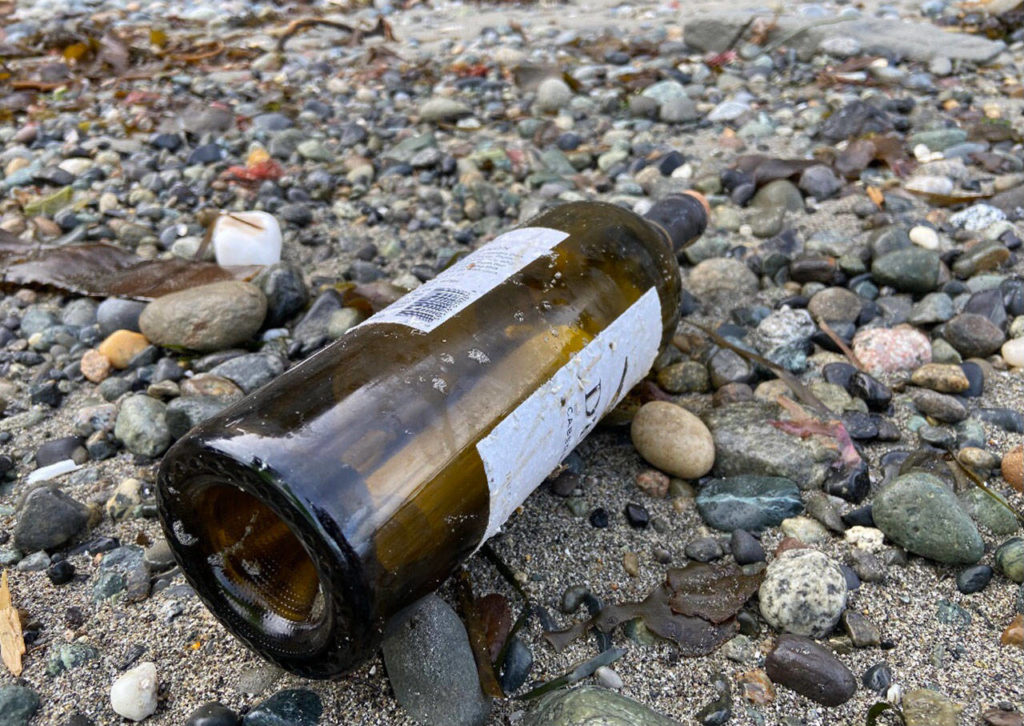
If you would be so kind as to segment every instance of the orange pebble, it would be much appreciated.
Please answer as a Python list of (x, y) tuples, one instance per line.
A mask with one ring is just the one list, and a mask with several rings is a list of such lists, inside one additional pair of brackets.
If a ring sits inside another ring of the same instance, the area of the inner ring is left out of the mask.
[(1001, 465), (1001, 470), (1003, 478), (1018, 492), (1024, 492), (1024, 445), (1019, 445), (1011, 450), (1003, 457)]
[(98, 346), (97, 350), (106, 357), (114, 368), (121, 369), (126, 368), (133, 357), (143, 351), (149, 344), (148, 339), (140, 333), (122, 329), (112, 333)]
[(1020, 648), (1024, 648), (1024, 615), (1018, 614), (1003, 632), (1000, 638), (1001, 645), (1012, 645)]

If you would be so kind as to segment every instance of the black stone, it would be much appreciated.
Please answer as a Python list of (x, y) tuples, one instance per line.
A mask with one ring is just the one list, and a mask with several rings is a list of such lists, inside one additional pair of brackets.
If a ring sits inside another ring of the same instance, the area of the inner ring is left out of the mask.
[(976, 593), (982, 591), (989, 583), (993, 575), (993, 568), (987, 565), (975, 565), (966, 568), (959, 573), (956, 578), (957, 589), (964, 594)]
[(840, 362), (833, 362), (825, 365), (822, 370), (823, 379), (827, 382), (841, 387), (845, 390), (848, 390), (850, 382), (854, 374), (858, 372), (856, 367), (848, 363)]
[(846, 584), (848, 590), (857, 590), (861, 585), (861, 579), (855, 570), (849, 566), (841, 563), (839, 566), (843, 574)]
[(980, 315), (986, 318), (997, 327), (1004, 330), (1007, 322), (1007, 316), (1002, 293), (999, 288), (991, 288), (977, 292), (970, 296), (963, 310), (964, 313), (971, 313)]
[(853, 510), (842, 515), (841, 520), (849, 527), (858, 526), (873, 527), (875, 526), (873, 518), (871, 505), (866, 505)]
[(70, 716), (67, 720), (63, 721), (61, 726), (95, 726), (95, 722), (90, 718), (80, 712), (76, 712)]
[(973, 412), (974, 417), (983, 421), (997, 426), (1006, 431), (1013, 433), (1024, 433), (1024, 416), (1018, 411), (1008, 408), (980, 408)]
[(892, 391), (885, 385), (866, 372), (858, 371), (851, 377), (848, 392), (853, 396), (864, 400), (870, 409), (874, 411), (884, 411), (888, 409), (892, 399)]
[(863, 675), (861, 681), (864, 686), (870, 690), (880, 695), (884, 695), (892, 683), (892, 672), (888, 664), (883, 661), (871, 666)]
[(857, 100), (851, 102), (828, 117), (821, 127), (820, 134), (826, 141), (837, 142), (871, 133), (885, 133), (894, 129), (893, 122), (885, 111), (863, 101)]
[(31, 403), (36, 404), (43, 404), (55, 408), (59, 407), (63, 399), (64, 395), (58, 387), (57, 382), (52, 381), (45, 382), (31, 385), (29, 389)]
[(150, 145), (158, 149), (165, 149), (173, 152), (180, 148), (182, 144), (182, 139), (178, 134), (164, 133), (156, 133), (150, 139)]
[(895, 442), (901, 440), (902, 435), (895, 423), (888, 418), (878, 413), (872, 413), (871, 416), (877, 428), (877, 432), (875, 440), (886, 442)]
[(15, 545), (24, 552), (33, 552), (57, 547), (73, 537), (85, 527), (89, 517), (88, 509), (55, 486), (44, 486), (31, 491), (20, 508), (18, 520), (15, 526), (14, 537)]
[(856, 467), (837, 469), (831, 469), (822, 487), (824, 491), (832, 496), (836, 496), (854, 504), (861, 502), (867, 495), (870, 490), (870, 477), (867, 462), (862, 459)]
[(609, 516), (607, 510), (599, 507), (593, 510), (589, 516), (589, 520), (592, 526), (596, 528), (604, 528), (608, 526), (609, 522)]
[(870, 414), (859, 411), (844, 411), (840, 418), (846, 430), (853, 439), (860, 441), (870, 441), (876, 438), (879, 432), (877, 423), (875, 418)]
[(531, 650), (517, 637), (513, 636), (508, 645), (501, 671), (499, 682), (505, 694), (511, 695), (525, 683), (534, 661)]
[(217, 702), (209, 702), (195, 709), (186, 722), (185, 726), (238, 726), (241, 722), (239, 715), (231, 709)]
[(53, 585), (58, 586), (65, 584), (71, 581), (75, 574), (75, 568), (70, 561), (65, 559), (54, 563), (49, 566), (46, 571), (48, 577)]
[(311, 209), (306, 204), (300, 203), (290, 203), (282, 206), (278, 211), (279, 216), (289, 223), (299, 226), (304, 227), (310, 224), (313, 220), (313, 215)]
[(307, 689), (298, 688), (280, 691), (258, 705), (243, 718), (243, 726), (316, 726), (322, 714), (323, 706), (320, 697), (315, 693)]
[(766, 554), (759, 540), (745, 530), (737, 529), (732, 532), (730, 539), (730, 550), (738, 565), (743, 565), (766, 561)]
[(223, 152), (220, 146), (214, 143), (197, 146), (188, 157), (187, 162), (189, 165), (206, 164), (220, 161), (223, 157)]
[(628, 522), (632, 527), (641, 529), (647, 527), (650, 522), (650, 514), (643, 506), (635, 503), (628, 503), (625, 508), (624, 513)]
[(732, 716), (732, 698), (731, 687), (727, 679), (720, 675), (715, 678), (715, 687), (717, 694), (717, 698), (703, 708), (696, 714), (696, 718), (702, 726), (721, 726), (729, 721)]
[(708, 536), (700, 538), (689, 543), (685, 546), (684, 551), (687, 557), (696, 561), (706, 563), (721, 558), (723, 554), (723, 550), (717, 538)]
[(968, 361), (961, 364), (960, 366), (969, 382), (969, 387), (964, 391), (960, 393), (961, 396), (973, 398), (981, 396), (984, 390), (984, 375), (980, 366), (974, 362)]

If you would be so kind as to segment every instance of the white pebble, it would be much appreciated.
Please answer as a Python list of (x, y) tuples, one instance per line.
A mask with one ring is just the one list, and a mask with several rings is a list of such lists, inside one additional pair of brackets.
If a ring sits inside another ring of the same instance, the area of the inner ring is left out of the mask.
[(876, 552), (882, 549), (884, 540), (884, 535), (882, 531), (876, 528), (856, 525), (846, 530), (844, 534), (844, 539), (854, 547), (872, 552)]
[(110, 699), (113, 710), (121, 716), (136, 721), (142, 721), (157, 710), (158, 679), (155, 663), (145, 662), (120, 676), (114, 683), (110, 693)]
[(1002, 345), (1001, 354), (1005, 362), (1012, 367), (1024, 367), (1024, 338), (1014, 338), (1007, 341)]
[(595, 671), (595, 675), (601, 686), (613, 690), (620, 690), (623, 686), (623, 681), (620, 675), (615, 671), (607, 666), (601, 666)]
[(919, 225), (912, 228), (909, 232), (909, 239), (916, 245), (925, 249), (932, 250), (938, 249), (939, 245), (939, 238), (937, 232), (931, 228), (923, 225)]
[(217, 218), (212, 231), (212, 244), (216, 260), (221, 265), (269, 265), (280, 261), (281, 257), (282, 238), (279, 224), (275, 217), (265, 212), (254, 211), (224, 214)]

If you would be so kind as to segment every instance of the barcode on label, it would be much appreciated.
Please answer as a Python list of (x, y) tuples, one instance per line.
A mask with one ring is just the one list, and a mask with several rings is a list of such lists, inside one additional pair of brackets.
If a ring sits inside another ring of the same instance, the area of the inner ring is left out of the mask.
[(472, 292), (462, 289), (441, 287), (430, 290), (429, 294), (423, 296), (397, 311), (398, 316), (414, 319), (429, 324), (443, 318), (470, 298)]

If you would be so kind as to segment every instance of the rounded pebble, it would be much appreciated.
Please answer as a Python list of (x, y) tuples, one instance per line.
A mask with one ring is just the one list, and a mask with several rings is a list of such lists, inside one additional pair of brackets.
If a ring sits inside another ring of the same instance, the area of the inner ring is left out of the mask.
[(696, 479), (710, 471), (715, 459), (714, 443), (710, 432), (705, 424), (696, 416), (680, 406), (664, 401), (653, 401), (643, 405), (635, 414), (631, 427), (631, 437), (640, 455), (654, 466), (670, 475), (685, 479)]

